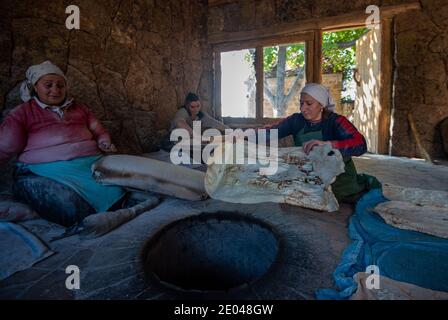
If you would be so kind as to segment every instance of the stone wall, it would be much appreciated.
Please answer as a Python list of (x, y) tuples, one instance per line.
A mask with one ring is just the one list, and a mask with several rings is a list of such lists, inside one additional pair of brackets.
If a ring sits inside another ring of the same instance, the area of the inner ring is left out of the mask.
[[(155, 149), (159, 139), (166, 131), (170, 119), (188, 91), (197, 91), (203, 99), (205, 109), (209, 109), (212, 101), (213, 61), (211, 48), (207, 44), (207, 32), (252, 30), (269, 26), (312, 18), (334, 16), (356, 10), (364, 10), (369, 4), (386, 5), (414, 1), (410, 0), (326, 0), (304, 1), (276, 0), (243, 0), (207, 9), (207, 1), (157, 0), (88, 0), (20, 1), (6, 0), (0, 2), (0, 111), (8, 110), (19, 103), (18, 86), (28, 66), (50, 59), (67, 72), (71, 94), (89, 105), (110, 130), (121, 152), (132, 153), (146, 152)], [(413, 137), (406, 120), (407, 111), (412, 111), (424, 145), (433, 157), (443, 157), (443, 151), (437, 123), (448, 115), (448, 6), (444, 0), (421, 0), (422, 10), (398, 15), (394, 21), (395, 45), (394, 107), (392, 153), (401, 156), (418, 156)], [(81, 12), (81, 29), (68, 31), (65, 27), (65, 8), (72, 3), (78, 5)]]
[[(90, 107), (110, 131), (119, 151), (126, 153), (139, 153), (154, 150), (161, 136), (165, 134), (171, 118), (182, 103), (187, 92), (196, 90), (202, 98), (205, 109), (209, 108), (212, 96), (212, 54), (206, 42), (207, 28), (207, 1), (159, 0), (123, 0), (31, 1), (25, 0), (17, 1), (7, 0), (0, 3), (0, 111), (6, 111), (19, 104), (18, 88), (28, 66), (49, 59), (61, 67), (67, 74), (70, 94)], [(69, 4), (76, 4), (80, 9), (80, 30), (68, 30), (65, 26), (66, 15), (65, 10)]]
[(396, 49), (395, 62), (396, 66), (395, 73), (395, 97), (394, 102), (395, 106), (392, 153), (401, 156), (419, 156), (413, 136), (407, 120), (407, 113), (411, 112), (416, 122), (416, 128), (421, 136), (422, 144), (432, 157), (444, 157), (439, 125), (441, 120), (448, 116), (448, 3), (444, 1), (432, 1), (421, 1), (423, 8), (421, 12), (408, 13), (398, 16), (395, 22), (395, 39)]
[[(395, 91), (391, 150), (393, 155), (414, 157), (419, 156), (412, 133), (407, 122), (407, 112), (412, 112), (417, 122), (417, 126), (423, 145), (433, 157), (442, 158), (447, 156), (443, 153), (438, 123), (448, 115), (448, 5), (447, 1), (429, 0), (421, 0), (422, 11), (399, 14), (394, 21), (395, 63), (394, 85)], [(241, 0), (236, 2), (211, 8), (208, 15), (209, 33), (242, 31), (253, 30), (289, 22), (345, 14), (351, 11), (365, 10), (368, 5), (390, 5), (416, 1), (394, 0), (326, 0), (304, 1), (272, 0)]]

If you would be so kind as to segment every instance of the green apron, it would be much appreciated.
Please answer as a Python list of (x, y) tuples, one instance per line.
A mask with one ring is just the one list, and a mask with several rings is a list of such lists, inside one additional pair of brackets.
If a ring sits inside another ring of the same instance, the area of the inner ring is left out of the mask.
[[(345, 172), (338, 175), (335, 182), (331, 186), (334, 194), (338, 201), (350, 203), (354, 203), (366, 192), (372, 188), (381, 188), (381, 185), (375, 177), (364, 174), (357, 174), (357, 173), (352, 157), (344, 160), (345, 168)], [(301, 146), (306, 142), (314, 139), (323, 141), (322, 130), (313, 131), (305, 133), (303, 127), (294, 137), (295, 146)]]

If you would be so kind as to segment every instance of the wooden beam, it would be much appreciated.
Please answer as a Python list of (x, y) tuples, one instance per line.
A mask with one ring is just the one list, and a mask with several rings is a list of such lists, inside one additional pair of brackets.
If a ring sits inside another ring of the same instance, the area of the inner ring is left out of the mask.
[[(221, 32), (213, 33), (208, 35), (208, 42), (211, 44), (225, 43), (231, 41), (244, 41), (266, 37), (269, 37), (285, 35), (297, 32), (319, 29), (327, 30), (347, 28), (364, 25), (365, 21), (368, 16), (364, 11), (358, 11), (354, 12), (332, 17), (328, 17), (316, 18), (292, 22), (249, 31), (227, 32)], [(391, 18), (396, 15), (411, 10), (417, 10), (422, 8), (419, 2), (414, 2), (398, 5), (384, 6), (380, 7), (380, 15), (382, 19)]]
[(378, 118), (378, 138), (377, 153), (388, 155), (389, 153), (390, 131), (392, 100), (393, 60), (393, 19), (382, 19), (381, 24), (381, 49), (380, 62), (381, 66), (380, 72), (381, 76), (380, 85), (380, 103), (381, 109)]
[(221, 66), (220, 61), (221, 63), (221, 57), (220, 52), (215, 51), (214, 54), (214, 64), (213, 97), (213, 113), (214, 117), (219, 118), (221, 118), (222, 114), (221, 107)]
[(314, 38), (313, 65), (313, 80), (311, 80), (315, 83), (321, 83), (322, 81), (322, 70), (321, 72), (322, 66), (322, 30), (315, 30), (314, 33)]
[(313, 78), (314, 58), (314, 37), (313, 35), (313, 39), (306, 42), (306, 82), (313, 82)]
[(217, 44), (213, 46), (214, 49), (221, 52), (239, 50), (258, 47), (256, 46), (261, 46), (265, 47), (270, 46), (275, 46), (283, 44), (287, 44), (310, 41), (314, 38), (313, 32), (302, 32), (285, 36), (264, 38), (244, 41), (228, 42), (220, 44)]
[(263, 118), (263, 111), (264, 89), (264, 85), (263, 81), (264, 77), (263, 62), (263, 47), (259, 46), (256, 49), (255, 65), (256, 79), (257, 79), (256, 84), (256, 119), (259, 119), (258, 120)]
[(223, 117), (223, 122), (228, 125), (238, 127), (242, 126), (253, 127), (258, 125), (259, 126), (264, 126), (264, 125), (276, 123), (282, 120), (284, 118), (264, 118), (260, 119), (250, 118), (245, 118), (227, 117)]
[(208, 7), (213, 7), (228, 4), (235, 2), (237, 2), (240, 0), (208, 0)]

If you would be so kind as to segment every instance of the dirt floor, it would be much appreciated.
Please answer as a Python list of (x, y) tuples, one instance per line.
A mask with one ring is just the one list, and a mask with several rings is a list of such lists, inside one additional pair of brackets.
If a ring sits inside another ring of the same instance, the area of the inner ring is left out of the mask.
[[(0, 282), (0, 298), (7, 299), (141, 299), (214, 298), (206, 294), (186, 292), (180, 292), (149, 279), (143, 270), (141, 255), (143, 246), (158, 230), (180, 219), (196, 215), (228, 211), (240, 212), (270, 225), (280, 240), (279, 259), (269, 273), (254, 284), (237, 291), (218, 296), (218, 298), (243, 299), (314, 299), (316, 289), (333, 287), (333, 273), (340, 260), (343, 251), (350, 242), (347, 230), (348, 222), (353, 210), (353, 206), (343, 204), (338, 212), (324, 213), (292, 206), (267, 203), (252, 205), (229, 204), (211, 199), (199, 202), (185, 201), (167, 197), (158, 207), (142, 214), (133, 220), (104, 236), (93, 240), (82, 240), (77, 235), (49, 243), (50, 238), (61, 233), (64, 229), (41, 219), (31, 220), (21, 225), (38, 236), (56, 253), (26, 270), (19, 272)], [(428, 164), (422, 160), (391, 157), (367, 154), (354, 160), (359, 172), (374, 175), (382, 182), (409, 187), (448, 191), (448, 166)], [(65, 267), (75, 264), (81, 269), (81, 290), (68, 290), (65, 286), (66, 275)], [(245, 234), (236, 235), (238, 241), (245, 242)]]

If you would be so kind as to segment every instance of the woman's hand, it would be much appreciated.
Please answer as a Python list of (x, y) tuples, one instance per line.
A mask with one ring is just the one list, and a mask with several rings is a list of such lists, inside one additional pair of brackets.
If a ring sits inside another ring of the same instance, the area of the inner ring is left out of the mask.
[(114, 144), (113, 144), (109, 141), (103, 141), (99, 143), (98, 142), (98, 146), (101, 151), (108, 153), (113, 153), (117, 152), (117, 150)]
[(329, 141), (325, 141), (317, 140), (313, 139), (313, 140), (308, 141), (305, 143), (303, 145), (304, 152), (307, 154), (311, 151), (314, 146), (319, 145), (327, 145), (325, 144), (331, 145), (331, 142)]

